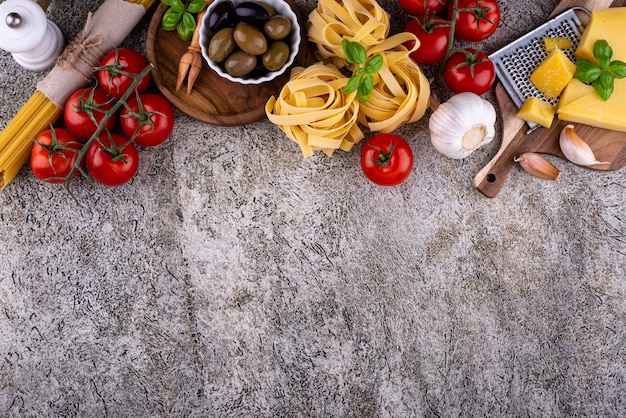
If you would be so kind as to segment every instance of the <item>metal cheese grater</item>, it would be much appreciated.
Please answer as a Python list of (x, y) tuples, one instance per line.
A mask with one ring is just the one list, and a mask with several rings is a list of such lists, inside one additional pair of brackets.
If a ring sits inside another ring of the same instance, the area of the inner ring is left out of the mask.
[[(531, 72), (548, 56), (543, 45), (542, 37), (563, 37), (569, 39), (572, 43), (572, 48), (564, 51), (571, 60), (575, 61), (574, 53), (582, 36), (583, 26), (576, 13), (577, 9), (591, 15), (591, 11), (582, 7), (573, 7), (553, 18), (537, 28), (499, 50), (489, 56), (495, 66), (497, 76), (519, 110), (527, 97), (538, 97), (554, 105), (557, 103), (557, 99), (547, 99), (530, 81)], [(527, 123), (532, 130), (540, 125), (532, 123)]]

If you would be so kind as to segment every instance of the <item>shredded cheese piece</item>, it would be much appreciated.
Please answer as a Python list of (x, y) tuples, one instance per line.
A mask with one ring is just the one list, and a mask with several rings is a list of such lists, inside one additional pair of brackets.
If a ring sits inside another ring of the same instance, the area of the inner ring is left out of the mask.
[(282, 88), (277, 98), (273, 96), (267, 101), (265, 110), (268, 119), (282, 130), (287, 137), (299, 145), (304, 157), (312, 156), (315, 150), (321, 150), (330, 157), (336, 149), (349, 150), (365, 136), (357, 124), (359, 105), (355, 92), (348, 94), (342, 93), (348, 80), (333, 64), (316, 63), (306, 68), (297, 67), (292, 70), (290, 79)]
[(345, 38), (351, 41), (360, 43), (367, 49), (384, 41), (389, 32), (389, 17), (386, 11), (374, 0), (319, 0), (316, 8), (308, 16), (310, 26), (308, 30), (308, 39), (317, 45), (316, 53), (320, 59), (331, 58), (345, 58), (341, 42)]

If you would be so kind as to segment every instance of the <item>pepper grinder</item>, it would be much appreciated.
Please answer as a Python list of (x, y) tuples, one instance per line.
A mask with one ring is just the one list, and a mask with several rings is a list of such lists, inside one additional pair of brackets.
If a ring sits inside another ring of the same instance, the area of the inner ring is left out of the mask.
[(50, 68), (55, 62), (62, 50), (64, 41), (63, 36), (57, 25), (47, 19), (44, 11), (35, 0), (6, 0), (0, 4), (0, 48), (12, 53), (13, 58), (22, 66), (31, 71), (40, 71)]

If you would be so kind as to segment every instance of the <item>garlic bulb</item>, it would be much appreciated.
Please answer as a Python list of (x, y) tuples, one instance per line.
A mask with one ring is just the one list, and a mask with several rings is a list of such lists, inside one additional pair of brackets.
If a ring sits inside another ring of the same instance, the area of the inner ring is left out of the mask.
[(562, 152), (569, 161), (582, 166), (587, 166), (599, 164), (609, 164), (609, 162), (603, 162), (597, 161), (592, 149), (575, 131), (573, 125), (567, 125), (561, 131), (559, 139), (559, 144)]
[(460, 159), (467, 157), (475, 150), (493, 140), (495, 133), (496, 112), (492, 104), (474, 93), (465, 92), (454, 95), (447, 101), (443, 103), (434, 111), (429, 120), (429, 124), (432, 145), (441, 153), (451, 158)]

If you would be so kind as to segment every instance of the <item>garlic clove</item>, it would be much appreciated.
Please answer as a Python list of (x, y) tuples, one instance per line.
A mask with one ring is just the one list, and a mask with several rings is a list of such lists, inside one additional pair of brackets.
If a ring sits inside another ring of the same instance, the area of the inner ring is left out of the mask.
[(610, 162), (603, 162), (597, 161), (595, 156), (591, 148), (575, 131), (573, 125), (566, 125), (561, 131), (559, 139), (559, 144), (562, 152), (569, 161), (582, 166), (587, 166), (599, 164), (610, 164)]
[(519, 163), (524, 170), (535, 177), (547, 180), (557, 180), (560, 175), (560, 170), (540, 154), (528, 152), (530, 153), (524, 153), (514, 159), (515, 162)]

